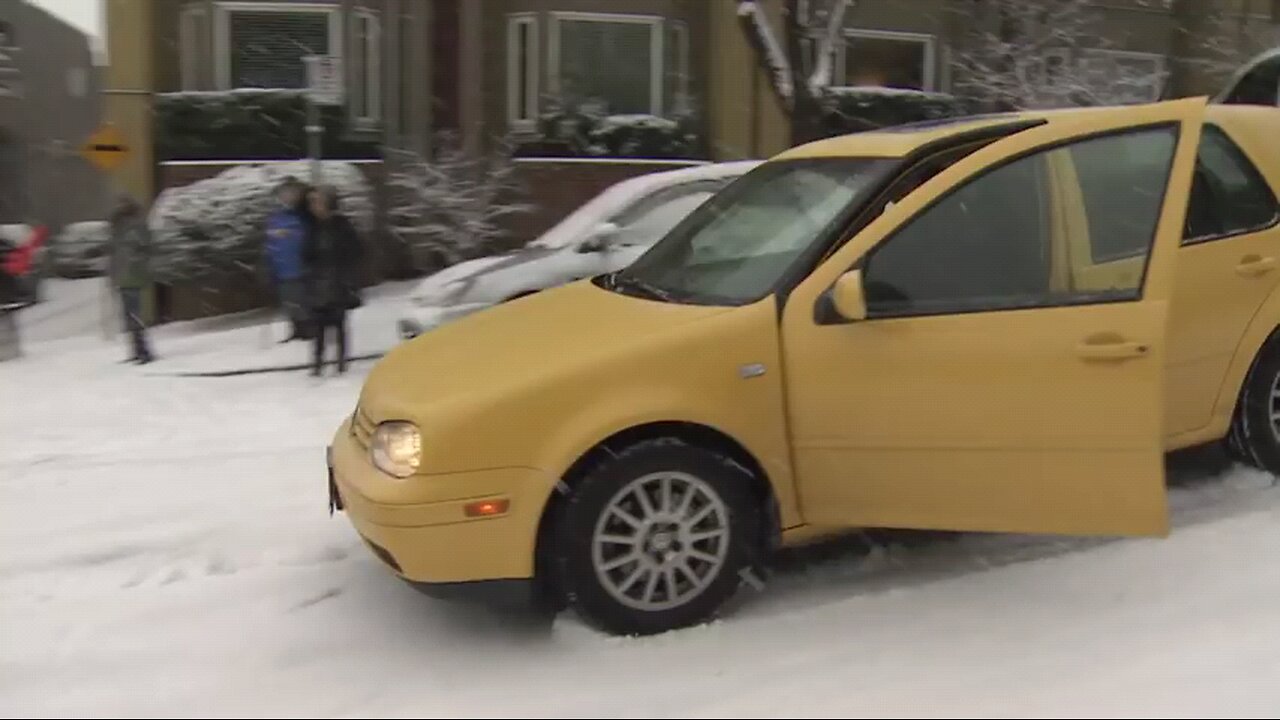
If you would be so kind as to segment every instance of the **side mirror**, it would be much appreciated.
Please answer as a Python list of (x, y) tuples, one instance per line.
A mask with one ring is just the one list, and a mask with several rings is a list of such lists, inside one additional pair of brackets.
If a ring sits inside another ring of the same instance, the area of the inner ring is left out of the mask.
[(865, 320), (867, 316), (867, 308), (863, 285), (862, 270), (856, 269), (846, 273), (839, 278), (830, 291), (830, 300), (835, 311), (846, 321), (858, 321)]
[(583, 240), (577, 248), (579, 253), (590, 253), (601, 252), (609, 249), (621, 229), (613, 222), (604, 222), (597, 226), (588, 237)]

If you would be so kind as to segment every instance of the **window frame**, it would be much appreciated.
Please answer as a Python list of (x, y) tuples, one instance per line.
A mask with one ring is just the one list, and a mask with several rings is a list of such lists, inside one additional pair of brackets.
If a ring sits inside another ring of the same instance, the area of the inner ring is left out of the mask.
[[(507, 84), (507, 119), (509, 127), (520, 132), (536, 131), (540, 109), (540, 43), (538, 14), (534, 12), (508, 14), (506, 22)], [(529, 26), (529, 43), (522, 58), (519, 52), (519, 29), (522, 25)], [(521, 63), (528, 72), (524, 89), (526, 95), (525, 107), (519, 107)]]
[[(685, 20), (673, 19), (668, 21), (665, 30), (672, 42), (672, 48), (664, 47), (663, 70), (663, 96), (669, 93), (673, 99), (672, 107), (662, 109), (670, 113), (674, 113), (681, 98), (688, 99), (690, 95), (690, 56), (691, 52), (689, 24)], [(673, 53), (675, 67), (666, 66), (667, 55)], [(668, 79), (675, 77), (674, 87), (667, 87)]]
[[(1189, 247), (1245, 235), (1268, 231), (1280, 225), (1280, 200), (1271, 186), (1245, 150), (1234, 140), (1226, 129), (1215, 123), (1205, 122), (1202, 132), (1201, 144), (1205, 143), (1205, 138), (1212, 134), (1220, 135), (1227, 143), (1229, 153), (1238, 160), (1243, 161), (1243, 169), (1250, 178), (1251, 182), (1255, 182), (1266, 190), (1276, 211), (1268, 223), (1249, 228), (1182, 239), (1180, 247)], [(1215, 196), (1215, 207), (1218, 200)]]
[[(865, 281), (870, 279), (869, 266), (875, 255), (907, 229), (919, 218), (930, 212), (953, 194), (1011, 164), (1036, 155), (1046, 154), (1080, 143), (1112, 137), (1169, 129), (1172, 133), (1174, 151), (1169, 155), (1165, 186), (1161, 192), (1158, 207), (1161, 213), (1168, 199), (1169, 183), (1176, 157), (1176, 151), (1182, 135), (1182, 124), (1177, 122), (1160, 122), (1090, 133), (1048, 143), (1002, 159), (998, 162), (987, 166), (940, 194), (910, 217), (904, 220), (854, 263), (853, 269), (863, 270)], [(867, 321), (871, 321), (981, 313), (992, 313), (1133, 302), (1140, 302), (1144, 298), (1147, 278), (1159, 231), (1159, 215), (1157, 215), (1138, 284), (1134, 291), (1121, 297), (1113, 293), (1078, 294), (1043, 301), (1004, 305), (979, 306), (963, 305), (914, 311), (877, 312), (867, 303)]]
[(650, 100), (649, 115), (663, 118), (665, 81), (665, 19), (659, 15), (597, 12), (552, 11), (550, 15), (548, 48), (548, 85), (553, 95), (561, 95), (561, 33), (560, 26), (562, 22), (629, 23), (649, 26), (650, 36)]
[[(352, 124), (356, 130), (366, 130), (379, 128), (383, 116), (381, 82), (382, 28), (380, 14), (377, 10), (361, 6), (353, 9), (351, 25), (352, 61), (347, 72), (353, 73), (353, 78), (362, 80), (344, 92)], [(366, 33), (362, 56), (355, 52), (356, 32), (363, 21)]]
[(201, 90), (201, 67), (206, 56), (202, 51), (207, 45), (209, 30), (209, 14), (205, 5), (201, 4), (188, 4), (182, 7), (179, 17), (179, 63), (180, 85), (183, 90)]
[[(214, 5), (215, 14), (213, 23), (214, 35), (215, 83), (218, 90), (230, 90), (239, 87), (232, 84), (232, 69), (230, 37), (231, 16), (237, 12), (295, 14), (320, 14), (327, 15), (329, 54), (342, 60), (344, 55), (343, 41), (344, 37), (341, 6), (337, 4), (314, 2), (292, 2), (249, 0), (218, 0)], [(268, 89), (299, 89), (295, 88), (263, 88)], [(344, 86), (343, 95), (347, 92)]]
[[(842, 40), (834, 50), (832, 87), (837, 89), (857, 87), (847, 84), (847, 57), (850, 41), (858, 39), (887, 40), (915, 43), (924, 46), (921, 92), (938, 92), (938, 37), (930, 33), (875, 29), (854, 27), (843, 29)], [(814, 37), (821, 38), (820, 34)]]

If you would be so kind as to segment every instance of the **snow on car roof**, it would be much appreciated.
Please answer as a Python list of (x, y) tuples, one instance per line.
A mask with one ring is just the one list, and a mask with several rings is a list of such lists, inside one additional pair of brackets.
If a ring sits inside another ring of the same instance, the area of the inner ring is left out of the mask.
[(729, 179), (742, 175), (759, 165), (763, 161), (750, 160), (719, 163), (711, 163), (673, 170), (646, 174), (622, 181), (611, 186), (584, 204), (528, 246), (544, 248), (560, 248), (572, 245), (594, 226), (613, 216), (639, 199), (658, 191), (681, 184), (699, 181)]

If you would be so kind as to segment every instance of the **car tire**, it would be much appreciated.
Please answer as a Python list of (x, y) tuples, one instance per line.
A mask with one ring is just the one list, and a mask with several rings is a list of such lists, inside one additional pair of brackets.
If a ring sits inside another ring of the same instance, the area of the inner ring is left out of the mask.
[(763, 515), (751, 476), (742, 466), (719, 454), (672, 438), (644, 441), (610, 456), (594, 467), (571, 490), (556, 526), (554, 560), (558, 584), (568, 605), (593, 626), (616, 635), (649, 635), (706, 622), (735, 594), (748, 570), (755, 566), (762, 546)]
[(1280, 418), (1280, 342), (1268, 341), (1259, 353), (1241, 391), (1227, 440), (1228, 449), (1233, 458), (1280, 477), (1280, 424), (1272, 420), (1273, 414)]

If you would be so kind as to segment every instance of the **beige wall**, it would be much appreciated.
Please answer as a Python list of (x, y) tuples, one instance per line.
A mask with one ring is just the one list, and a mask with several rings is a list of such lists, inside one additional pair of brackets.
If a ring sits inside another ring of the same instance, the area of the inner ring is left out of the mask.
[(153, 0), (106, 0), (107, 45), (109, 62), (104, 83), (104, 116), (120, 130), (131, 152), (125, 162), (113, 175), (115, 188), (128, 192), (144, 202), (150, 202), (155, 192), (152, 136), (151, 93), (155, 86), (154, 61), (154, 29)]

